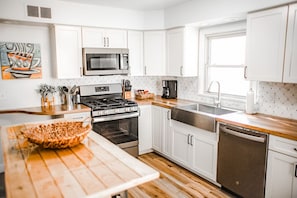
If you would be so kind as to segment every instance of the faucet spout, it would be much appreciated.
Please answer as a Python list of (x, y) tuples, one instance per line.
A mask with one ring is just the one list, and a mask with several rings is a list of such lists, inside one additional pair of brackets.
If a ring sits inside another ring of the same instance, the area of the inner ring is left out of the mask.
[(210, 90), (213, 84), (216, 83), (218, 88), (217, 93), (217, 99), (215, 99), (214, 103), (218, 109), (219, 108), (221, 107), (221, 98), (220, 83), (217, 81), (211, 81), (211, 82), (208, 88), (208, 92), (210, 92)]

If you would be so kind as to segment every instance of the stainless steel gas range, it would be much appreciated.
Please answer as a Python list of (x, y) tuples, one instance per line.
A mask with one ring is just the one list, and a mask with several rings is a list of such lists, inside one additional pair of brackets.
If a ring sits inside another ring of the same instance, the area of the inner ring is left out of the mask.
[(80, 86), (80, 99), (81, 103), (91, 108), (92, 121), (93, 131), (101, 135), (127, 152), (134, 156), (138, 156), (138, 117), (139, 115), (138, 106), (136, 102), (124, 99), (122, 96), (122, 84), (100, 84), (98, 85), (90, 85)]

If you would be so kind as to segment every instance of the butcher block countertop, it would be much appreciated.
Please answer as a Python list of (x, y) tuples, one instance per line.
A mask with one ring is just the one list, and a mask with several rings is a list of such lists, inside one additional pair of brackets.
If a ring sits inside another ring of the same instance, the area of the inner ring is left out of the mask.
[[(243, 112), (239, 112), (237, 113), (233, 113), (220, 116), (217, 117), (216, 120), (222, 122), (251, 129), (270, 134), (278, 136), (297, 141), (297, 120), (288, 119), (279, 117), (262, 114), (258, 114), (250, 115)], [(140, 100), (134, 99), (139, 105), (143, 105), (150, 104), (167, 108), (171, 108), (177, 105), (189, 104), (198, 102), (188, 100), (176, 99), (165, 99), (160, 96), (156, 96), (154, 99)]]
[(220, 116), (216, 118), (217, 121), (242, 127), (274, 135), (297, 141), (297, 120), (289, 119), (273, 116), (258, 113), (253, 115), (251, 115), (241, 112), (237, 112), (239, 113), (233, 113)]
[(11, 126), (1, 127), (1, 136), (5, 168), (5, 173), (6, 195), (8, 198), (19, 197), (25, 198), (44, 197), (108, 197), (136, 186), (155, 179), (159, 177), (159, 173), (130, 155), (95, 132), (91, 131), (85, 140), (77, 146), (71, 148), (58, 150), (47, 149), (43, 149), (34, 144), (29, 143), (19, 132), (24, 125)]
[(90, 112), (91, 110), (92, 109), (82, 104), (77, 104), (79, 105), (74, 105), (73, 108), (70, 108), (66, 105), (56, 105), (49, 107), (41, 107), (43, 106), (24, 108), (16, 109), (4, 110), (0, 110), (0, 114), (11, 113), (22, 113), (38, 115), (62, 115), (71, 113), (75, 113)]

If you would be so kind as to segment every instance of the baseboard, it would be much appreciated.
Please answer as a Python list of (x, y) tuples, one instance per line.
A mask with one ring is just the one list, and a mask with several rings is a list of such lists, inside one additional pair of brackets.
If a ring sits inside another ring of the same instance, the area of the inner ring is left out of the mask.
[(145, 154), (148, 153), (153, 152), (153, 149), (145, 149), (147, 150), (139, 151), (139, 155)]

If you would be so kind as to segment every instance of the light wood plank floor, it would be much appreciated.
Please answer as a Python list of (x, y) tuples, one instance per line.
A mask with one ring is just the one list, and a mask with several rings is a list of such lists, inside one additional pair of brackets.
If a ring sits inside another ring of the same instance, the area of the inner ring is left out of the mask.
[(181, 167), (154, 153), (150, 153), (139, 156), (139, 159), (160, 172), (160, 178), (158, 179), (128, 190), (128, 198), (148, 198), (152, 197), (169, 198), (183, 198), (194, 197), (201, 198), (199, 197), (208, 198), (230, 198), (231, 196), (224, 192), (216, 186)]

